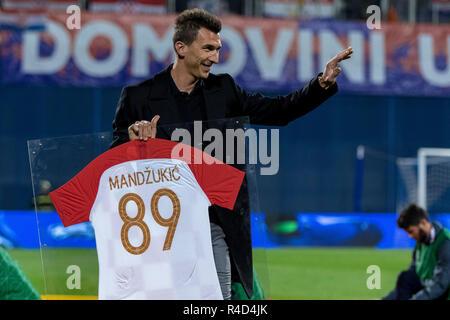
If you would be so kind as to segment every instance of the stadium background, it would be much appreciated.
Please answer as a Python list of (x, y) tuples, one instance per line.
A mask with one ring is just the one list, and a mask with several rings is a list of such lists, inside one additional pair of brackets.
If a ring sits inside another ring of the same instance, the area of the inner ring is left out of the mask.
[[(344, 47), (349, 43), (352, 32), (360, 32), (365, 53), (358, 56), (366, 70), (356, 70), (358, 62), (344, 62), (343, 73), (338, 79), (340, 92), (312, 113), (282, 128), (280, 132), (280, 169), (276, 176), (257, 176), (261, 219), (264, 230), (255, 235), (256, 256), (260, 255), (261, 271), (271, 299), (354, 299), (379, 298), (395, 284), (395, 275), (409, 264), (411, 242), (395, 228), (395, 214), (405, 202), (406, 181), (398, 162), (399, 158), (415, 158), (420, 147), (450, 148), (450, 38), (450, 15), (448, 1), (146, 1), (30, 1), (2, 1), (1, 27), (0, 147), (4, 155), (0, 160), (0, 235), (41, 293), (44, 289), (36, 228), (27, 141), (109, 131), (122, 86), (150, 77), (170, 62), (171, 57), (159, 57), (156, 52), (149, 56), (150, 73), (136, 77), (127, 68), (107, 77), (88, 76), (69, 63), (61, 69), (47, 74), (23, 72), (23, 34), (44, 27), (46, 18), (64, 24), (66, 6), (76, 3), (82, 8), (82, 24), (105, 20), (130, 27), (132, 19), (151, 25), (161, 37), (170, 25), (175, 13), (194, 6), (203, 7), (221, 16), (225, 25), (245, 34), (244, 26), (258, 28), (269, 48), (283, 45), (277, 41), (280, 30), (312, 30), (316, 42), (313, 51), (313, 75), (323, 70), (324, 51), (334, 52), (333, 41), (327, 49), (327, 31)], [(254, 56), (247, 47), (248, 61), (235, 78), (243, 88), (273, 96), (287, 93), (306, 82), (291, 71), (300, 61), (293, 41), (280, 73), (273, 78), (269, 75), (263, 76)], [(384, 81), (377, 80), (381, 66), (377, 66), (370, 36), (378, 31), (366, 28), (367, 7), (372, 4), (380, 5), (385, 48)], [(439, 182), (444, 190), (429, 210), (447, 226), (450, 209), (450, 170), (446, 167)], [(423, 70), (423, 52), (418, 49), (423, 33), (435, 38), (432, 72)], [(381, 290), (369, 290), (366, 285), (368, 265), (380, 265), (382, 272)], [(45, 294), (95, 295), (95, 274), (92, 281), (80, 291), (60, 289)], [(108, 57), (104, 39), (94, 39), (91, 52), (100, 60)], [(52, 55), (54, 43), (51, 39), (42, 37), (39, 52), (44, 57)], [(62, 266), (53, 273), (63, 287), (68, 276)], [(70, 249), (68, 256), (86, 256), (84, 249)], [(232, 54), (225, 41), (223, 59), (229, 59)], [(439, 84), (430, 79), (430, 74), (439, 75)], [(88, 265), (89, 272), (96, 273), (96, 266)], [(246, 46), (252, 47), (248, 40), (243, 40)], [(278, 248), (265, 251), (260, 248)]]

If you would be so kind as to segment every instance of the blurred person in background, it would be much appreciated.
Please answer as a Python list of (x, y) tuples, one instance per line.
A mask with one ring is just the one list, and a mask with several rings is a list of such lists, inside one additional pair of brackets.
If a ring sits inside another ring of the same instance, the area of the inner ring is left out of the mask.
[(394, 6), (390, 6), (388, 10), (386, 18), (387, 22), (398, 22), (398, 20), (399, 20), (397, 11)]
[[(349, 58), (353, 51), (350, 47), (340, 53), (328, 62), (324, 70), (302, 88), (288, 95), (271, 98), (248, 93), (238, 86), (230, 75), (226, 74), (215, 75), (210, 73), (211, 67), (219, 61), (219, 51), (222, 46), (219, 33), (223, 25), (218, 18), (201, 9), (185, 10), (176, 18), (173, 39), (173, 44), (176, 55), (175, 62), (152, 78), (135, 85), (125, 87), (120, 96), (113, 125), (113, 140), (111, 147), (136, 139), (145, 140), (156, 137), (156, 124), (162, 125), (248, 116), (252, 124), (263, 125), (283, 126), (315, 109), (338, 91), (335, 80), (341, 71), (338, 62)], [(213, 250), (216, 267), (224, 299), (232, 299), (231, 281), (236, 281), (241, 283), (248, 297), (253, 298), (252, 248), (250, 226), (250, 212), (247, 187), (245, 183), (238, 196), (236, 213), (216, 206), (210, 208), (210, 220)]]
[(226, 1), (216, 0), (189, 0), (188, 3), (188, 9), (198, 8), (203, 9), (215, 15), (222, 15), (228, 13), (228, 4)]
[(180, 0), (175, 2), (175, 12), (180, 13), (187, 9), (191, 9), (196, 8), (204, 9), (212, 14), (218, 15), (235, 14), (240, 15), (244, 14), (245, 1), (240, 0)]
[(383, 300), (405, 300), (409, 299), (418, 300), (442, 300), (450, 299), (450, 232), (438, 222), (430, 222), (427, 212), (415, 204), (411, 204), (401, 212), (397, 220), (398, 227), (403, 229), (407, 232), (409, 237), (416, 240), (416, 244), (413, 252), (412, 259), (409, 269), (400, 273), (397, 279), (396, 286)]
[(368, 15), (367, 14), (367, 9), (370, 5), (374, 5), (381, 6), (381, 0), (343, 0), (342, 3), (342, 8), (343, 18), (347, 20), (366, 20)]
[(0, 300), (39, 300), (41, 299), (39, 294), (18, 264), (10, 255), (7, 250), (0, 246)]

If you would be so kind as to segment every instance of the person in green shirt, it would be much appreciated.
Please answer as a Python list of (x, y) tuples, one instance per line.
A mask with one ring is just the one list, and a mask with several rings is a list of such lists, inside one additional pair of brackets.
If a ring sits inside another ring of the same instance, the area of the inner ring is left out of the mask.
[(16, 261), (12, 259), (7, 250), (0, 246), (0, 300), (40, 300), (41, 298), (39, 294), (20, 267)]
[(430, 222), (427, 212), (423, 209), (415, 204), (411, 204), (401, 212), (397, 220), (398, 227), (403, 229), (407, 232), (409, 237), (416, 240), (411, 263), (408, 270), (401, 272), (397, 278), (396, 287), (386, 296), (382, 299), (389, 300), (433, 300), (450, 299), (450, 232), (438, 222)]

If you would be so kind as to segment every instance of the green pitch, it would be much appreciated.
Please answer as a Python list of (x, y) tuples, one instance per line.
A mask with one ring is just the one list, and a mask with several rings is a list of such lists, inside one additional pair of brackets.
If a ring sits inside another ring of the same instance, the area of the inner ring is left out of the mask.
[[(268, 289), (267, 296), (273, 299), (320, 300), (354, 300), (379, 299), (388, 293), (395, 285), (396, 279), (399, 272), (408, 268), (411, 258), (411, 250), (378, 250), (370, 248), (293, 248), (295, 249), (267, 250), (254, 253), (255, 266), (260, 276), (263, 286)], [(374, 273), (367, 273), (367, 268), (373, 264), (380, 268), (380, 289), (368, 289), (367, 280)]]
[[(254, 264), (259, 278), (266, 292), (266, 296), (271, 299), (296, 299), (300, 300), (317, 299), (321, 300), (340, 299), (344, 300), (353, 299), (377, 299), (385, 295), (394, 287), (396, 278), (399, 272), (407, 268), (411, 259), (411, 250), (379, 250), (368, 248), (294, 248), (290, 249), (262, 250), (258, 249), (254, 250)], [(23, 250), (18, 249), (9, 251), (13, 258), (17, 260), (22, 268), (38, 291), (42, 294), (97, 296), (98, 267), (96, 251), (88, 249), (48, 249), (43, 251), (44, 263), (41, 262), (41, 254), (39, 250)], [(367, 268), (372, 265), (380, 267), (380, 289), (368, 289), (367, 280), (373, 273), (367, 273)], [(68, 289), (68, 282), (73, 284), (69, 278), (74, 273), (67, 268), (72, 265), (78, 266), (80, 271), (80, 289)], [(42, 273), (42, 265), (44, 265), (46, 272)]]

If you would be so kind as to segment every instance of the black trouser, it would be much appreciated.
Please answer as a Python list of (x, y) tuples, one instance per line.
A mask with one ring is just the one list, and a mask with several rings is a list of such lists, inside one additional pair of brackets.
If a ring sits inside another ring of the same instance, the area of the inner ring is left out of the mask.
[(396, 287), (393, 292), (392, 292), (387, 296), (383, 299), (392, 300), (407, 300), (411, 298), (415, 294), (423, 288), (423, 284), (422, 286), (420, 279), (416, 273), (413, 269), (409, 269), (409, 270), (401, 272), (397, 278)]

